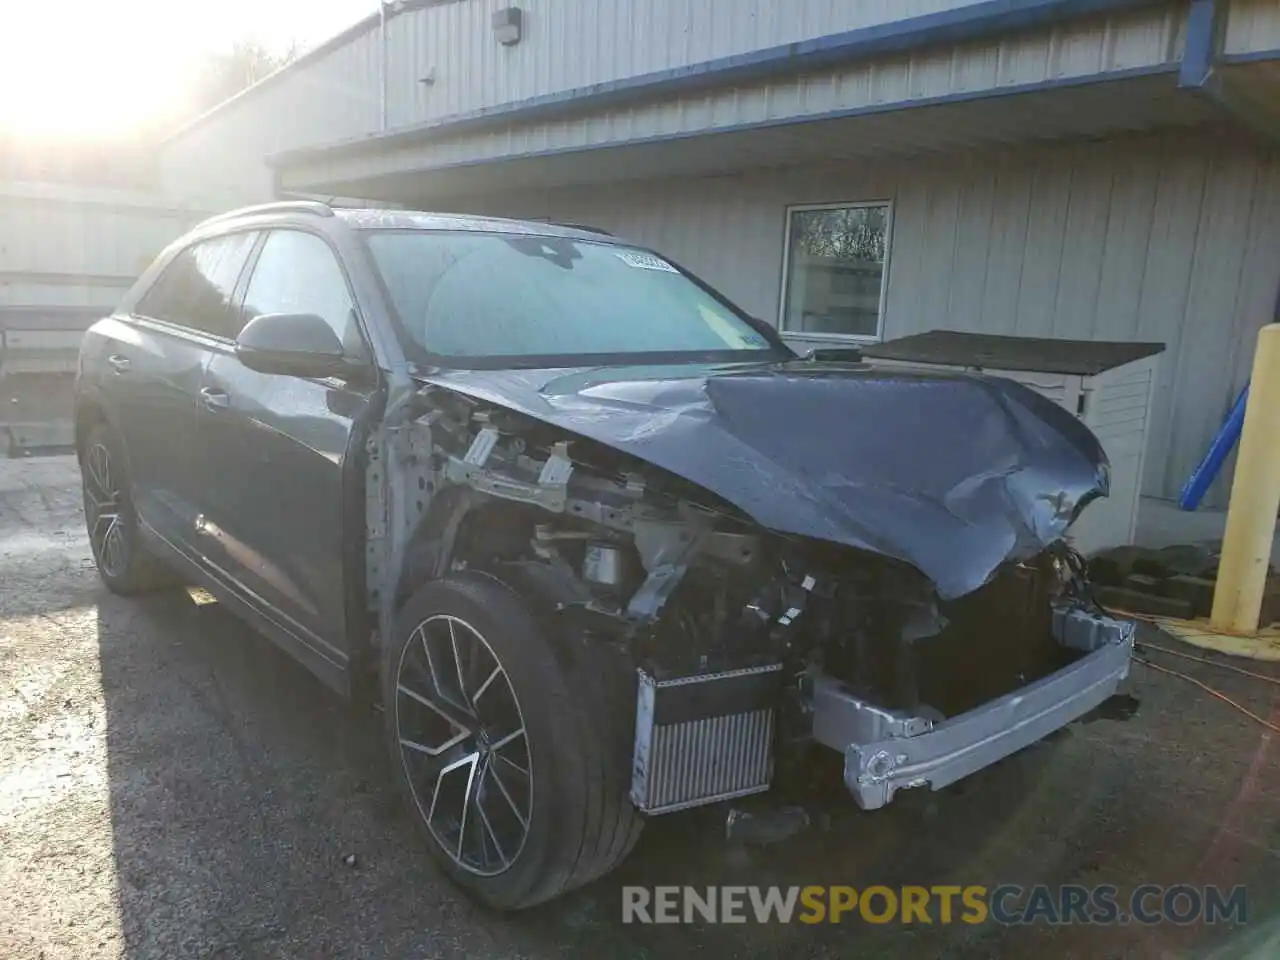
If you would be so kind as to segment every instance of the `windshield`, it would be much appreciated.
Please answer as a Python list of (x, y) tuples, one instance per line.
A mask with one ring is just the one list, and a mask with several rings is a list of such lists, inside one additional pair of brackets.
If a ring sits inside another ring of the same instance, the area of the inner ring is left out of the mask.
[(556, 237), (441, 231), (371, 231), (366, 238), (406, 337), (431, 358), (456, 359), (462, 365), (544, 365), (643, 359), (754, 359), (748, 355), (788, 352), (753, 327), (740, 312), (658, 255), (634, 247)]

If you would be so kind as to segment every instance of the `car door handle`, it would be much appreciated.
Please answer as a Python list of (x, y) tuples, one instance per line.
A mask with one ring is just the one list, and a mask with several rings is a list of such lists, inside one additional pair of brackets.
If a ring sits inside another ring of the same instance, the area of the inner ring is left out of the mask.
[(215, 413), (227, 409), (230, 404), (229, 395), (224, 391), (206, 387), (200, 389), (200, 402), (205, 409)]
[(122, 374), (128, 371), (131, 365), (131, 361), (127, 356), (116, 354), (108, 356), (107, 362), (112, 368), (116, 374)]

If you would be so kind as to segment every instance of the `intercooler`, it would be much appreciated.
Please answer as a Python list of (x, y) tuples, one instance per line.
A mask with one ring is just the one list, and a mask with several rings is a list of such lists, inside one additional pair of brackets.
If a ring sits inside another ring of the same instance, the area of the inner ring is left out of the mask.
[(636, 731), (631, 798), (637, 808), (649, 814), (664, 813), (768, 790), (773, 776), (775, 715), (781, 680), (780, 663), (726, 672), (659, 680), (639, 670)]

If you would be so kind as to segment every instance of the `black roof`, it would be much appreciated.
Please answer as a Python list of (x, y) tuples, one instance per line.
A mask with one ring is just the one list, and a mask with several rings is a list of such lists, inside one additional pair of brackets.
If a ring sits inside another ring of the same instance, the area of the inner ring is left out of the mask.
[(959, 365), (994, 370), (1031, 371), (1090, 376), (1163, 352), (1166, 344), (1153, 342), (1124, 342), (1090, 341), (980, 334), (946, 330), (935, 330), (863, 347), (862, 352), (866, 358), (929, 364)]

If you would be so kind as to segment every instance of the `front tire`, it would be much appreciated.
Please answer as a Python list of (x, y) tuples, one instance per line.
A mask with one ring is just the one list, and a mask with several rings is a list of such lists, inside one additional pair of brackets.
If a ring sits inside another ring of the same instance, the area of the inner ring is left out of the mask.
[(133, 504), (129, 481), (119, 443), (107, 423), (97, 423), (88, 431), (80, 450), (80, 459), (85, 520), (93, 557), (101, 579), (111, 591), (124, 595), (132, 595), (159, 589), (175, 583), (175, 576), (142, 544), (137, 514)]
[(642, 823), (627, 796), (631, 755), (625, 705), (597, 696), (604, 686), (599, 663), (589, 669), (589, 651), (555, 651), (547, 633), (523, 599), (504, 583), (483, 574), (464, 574), (429, 583), (416, 591), (404, 606), (384, 652), (383, 673), (386, 730), (394, 774), (433, 856), (456, 883), (485, 904), (501, 909), (519, 909), (542, 903), (599, 877), (619, 864), (636, 842)]

